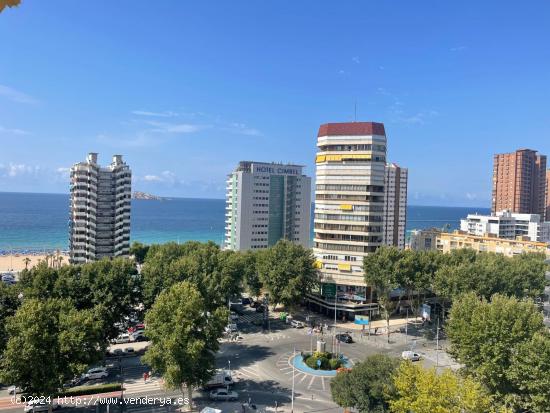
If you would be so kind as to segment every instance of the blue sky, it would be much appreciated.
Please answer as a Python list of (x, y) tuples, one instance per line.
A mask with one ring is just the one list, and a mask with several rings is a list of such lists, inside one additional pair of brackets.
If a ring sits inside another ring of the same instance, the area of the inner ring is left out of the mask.
[(225, 177), (240, 160), (282, 161), (304, 164), (308, 174), (313, 175), (316, 133), (321, 123), (353, 120), (356, 101), (357, 119), (385, 122), (391, 160), (409, 168), (409, 200), (410, 204), (477, 206), (489, 206), (493, 154), (528, 147), (550, 154), (550, 24), (550, 2), (470, 1), (453, 2), (433, 1), (161, 1), (121, 0), (115, 1), (23, 0), (21, 6), (0, 13), (0, 191), (68, 192), (67, 168), (94, 150), (106, 164), (112, 154), (122, 153), (134, 171), (134, 189), (169, 196), (223, 198)]

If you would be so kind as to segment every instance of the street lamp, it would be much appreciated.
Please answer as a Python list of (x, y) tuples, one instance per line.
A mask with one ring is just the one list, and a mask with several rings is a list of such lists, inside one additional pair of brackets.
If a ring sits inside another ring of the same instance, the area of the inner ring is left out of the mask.
[[(229, 376), (232, 382), (231, 366), (231, 363), (229, 359), (228, 361), (228, 366)], [(227, 386), (227, 390), (229, 393), (229, 383)]]
[(296, 350), (294, 346), (293, 350), (292, 367), (292, 387), (291, 406), (291, 413), (293, 413), (294, 407), (294, 403), (295, 383), (295, 364)]

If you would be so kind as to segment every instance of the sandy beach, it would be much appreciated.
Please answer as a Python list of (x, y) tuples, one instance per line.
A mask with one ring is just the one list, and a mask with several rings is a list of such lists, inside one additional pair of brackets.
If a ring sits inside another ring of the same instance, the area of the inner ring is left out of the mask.
[[(46, 255), (44, 254), (40, 255), (24, 254), (12, 254), (10, 255), (4, 255), (0, 256), (0, 272), (13, 271), (20, 271), (25, 269), (25, 259), (29, 258), (28, 268), (32, 268), (34, 266), (38, 264), (39, 260), (45, 261)], [(68, 264), (68, 255), (64, 254), (60, 254), (63, 256), (62, 264)]]

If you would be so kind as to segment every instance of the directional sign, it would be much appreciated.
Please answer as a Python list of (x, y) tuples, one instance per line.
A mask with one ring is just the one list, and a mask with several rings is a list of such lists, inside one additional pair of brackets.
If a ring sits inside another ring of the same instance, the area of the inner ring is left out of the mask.
[(360, 325), (368, 325), (369, 323), (369, 318), (368, 316), (356, 315), (355, 318), (354, 323)]
[(335, 297), (336, 293), (336, 284), (332, 283), (323, 283), (322, 286), (322, 296), (325, 297)]
[(316, 363), (319, 368), (321, 365), (321, 361), (319, 358)]

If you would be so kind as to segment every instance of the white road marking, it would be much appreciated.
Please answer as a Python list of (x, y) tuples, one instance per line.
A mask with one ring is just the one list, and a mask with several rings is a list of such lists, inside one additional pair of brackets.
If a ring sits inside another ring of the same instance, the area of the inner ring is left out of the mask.
[(308, 389), (311, 389), (311, 387), (314, 381), (317, 376), (312, 376), (312, 377), (308, 386)]

